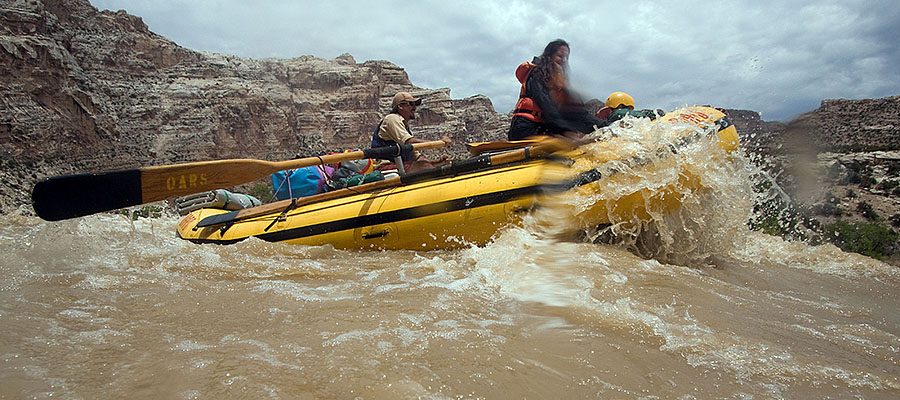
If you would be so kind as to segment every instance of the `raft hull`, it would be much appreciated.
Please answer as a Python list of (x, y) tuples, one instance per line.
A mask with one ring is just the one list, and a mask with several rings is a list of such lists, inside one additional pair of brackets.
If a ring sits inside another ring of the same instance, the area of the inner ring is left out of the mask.
[(309, 245), (330, 244), (337, 248), (426, 249), (454, 247), (470, 244), (485, 244), (502, 227), (517, 220), (519, 214), (534, 207), (542, 196), (547, 195), (561, 185), (569, 172), (567, 167), (561, 164), (536, 160), (522, 164), (512, 165), (368, 193), (360, 194), (301, 206), (282, 215), (277, 213), (235, 222), (231, 225), (197, 228), (196, 224), (204, 218), (228, 211), (213, 209), (196, 210), (184, 217), (177, 228), (181, 238), (200, 243), (232, 243), (253, 236), (267, 241)]

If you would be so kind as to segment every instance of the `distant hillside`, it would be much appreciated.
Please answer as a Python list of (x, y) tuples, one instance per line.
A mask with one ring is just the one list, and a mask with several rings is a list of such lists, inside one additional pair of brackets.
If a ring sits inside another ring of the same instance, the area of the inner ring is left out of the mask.
[(766, 151), (788, 152), (792, 149), (791, 145), (800, 145), (814, 152), (853, 152), (887, 150), (900, 150), (900, 96), (884, 97), (886, 98), (857, 100), (833, 99), (823, 100), (819, 108), (796, 117), (787, 124), (775, 123), (751, 124), (744, 133), (750, 147)]

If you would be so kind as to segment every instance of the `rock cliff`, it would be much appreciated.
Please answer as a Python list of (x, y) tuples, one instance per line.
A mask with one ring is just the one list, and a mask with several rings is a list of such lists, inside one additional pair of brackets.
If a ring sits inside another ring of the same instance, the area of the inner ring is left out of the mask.
[(86, 0), (4, 0), (0, 5), (0, 164), (0, 212), (8, 212), (29, 202), (29, 189), (38, 179), (52, 175), (109, 170), (223, 158), (255, 158), (275, 160), (366, 146), (381, 116), (389, 111), (392, 96), (399, 91), (408, 91), (425, 99), (413, 126), (418, 137), (436, 139), (448, 134), (458, 144), (444, 152), (462, 154), (464, 142), (502, 139), (509, 117), (495, 112), (489, 99), (483, 96), (451, 100), (449, 88), (427, 89), (414, 86), (403, 69), (387, 61), (356, 62), (348, 53), (331, 60), (307, 56), (290, 59), (250, 59), (188, 50), (150, 31), (140, 18), (123, 12), (98, 11)]
[[(788, 145), (796, 144), (812, 152), (856, 152), (900, 149), (900, 96), (891, 96), (886, 98), (857, 100), (835, 99), (823, 100), (819, 108), (796, 117), (786, 124), (775, 122), (760, 121), (759, 115), (753, 112), (731, 110), (730, 114), (746, 140), (745, 144), (756, 150), (772, 153), (789, 152), (796, 147)], [(739, 125), (740, 121), (746, 122), (744, 126)]]

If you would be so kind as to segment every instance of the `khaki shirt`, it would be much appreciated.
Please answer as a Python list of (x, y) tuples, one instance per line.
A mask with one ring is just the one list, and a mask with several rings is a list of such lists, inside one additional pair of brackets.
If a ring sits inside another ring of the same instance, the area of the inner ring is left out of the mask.
[(378, 136), (385, 140), (390, 140), (400, 144), (404, 144), (414, 136), (410, 133), (408, 123), (398, 114), (392, 113), (384, 117), (380, 125)]

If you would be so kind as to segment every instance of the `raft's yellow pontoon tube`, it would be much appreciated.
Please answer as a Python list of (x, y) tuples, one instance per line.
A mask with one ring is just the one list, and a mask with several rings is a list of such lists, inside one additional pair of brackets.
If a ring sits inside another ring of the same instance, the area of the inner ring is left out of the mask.
[[(518, 220), (520, 215), (565, 192), (596, 190), (598, 181), (611, 178), (600, 173), (595, 165), (614, 160), (633, 164), (638, 168), (654, 168), (654, 164), (638, 165), (644, 159), (613, 136), (575, 150), (545, 158), (527, 159), (521, 162), (463, 170), (450, 176), (430, 178), (400, 186), (280, 209), (247, 218), (231, 217), (239, 212), (216, 209), (200, 209), (187, 214), (178, 225), (179, 237), (195, 242), (229, 244), (254, 236), (267, 241), (311, 245), (330, 244), (337, 248), (419, 249), (453, 248), (472, 244), (485, 244), (503, 227)], [(737, 132), (722, 112), (710, 107), (689, 107), (660, 117), (660, 123), (687, 122), (688, 129), (670, 131), (679, 136), (668, 143), (686, 143), (697, 139), (697, 131), (689, 127), (716, 126), (706, 132), (718, 134), (719, 146), (728, 151), (737, 150)], [(649, 204), (645, 195), (634, 193), (620, 196), (613, 203), (615, 207), (589, 207), (576, 211), (577, 229), (606, 224), (620, 218), (641, 217), (647, 207), (670, 209), (679, 206), (677, 193), (666, 193), (664, 188), (656, 197), (660, 199), (660, 204)], [(686, 181), (677, 185), (700, 185), (699, 181)], [(677, 156), (677, 149), (670, 149), (673, 156)], [(215, 224), (202, 221), (217, 220)]]
[(517, 213), (532, 208), (545, 189), (546, 174), (556, 169), (560, 183), (568, 167), (539, 160), (532, 160), (526, 163), (432, 180), (300, 206), (283, 214), (279, 212), (224, 224), (196, 229), (197, 223), (207, 217), (228, 212), (227, 210), (201, 209), (186, 215), (179, 224), (178, 231), (182, 238), (198, 242), (230, 243), (252, 236), (268, 241), (310, 245), (331, 244), (338, 248), (431, 249), (459, 246), (462, 242), (485, 243), (501, 227), (514, 219)]

